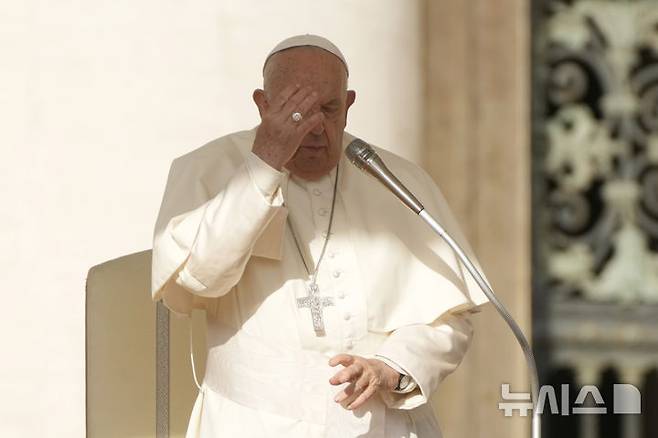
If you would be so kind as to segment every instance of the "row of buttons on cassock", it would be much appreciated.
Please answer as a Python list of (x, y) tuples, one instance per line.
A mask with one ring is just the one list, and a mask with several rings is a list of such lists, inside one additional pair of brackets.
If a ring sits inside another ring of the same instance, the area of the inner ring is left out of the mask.
[[(325, 217), (331, 211), (324, 207), (318, 208), (318, 215)], [(347, 338), (345, 342), (346, 348), (350, 349), (353, 347), (354, 343), (352, 338)], [(334, 270), (332, 274), (334, 278), (338, 279), (342, 274), (340, 270)], [(316, 196), (320, 196), (323, 192), (318, 188), (313, 188), (312, 193)], [(337, 295), (340, 300), (344, 299), (346, 295), (344, 291), (339, 291)], [(343, 315), (344, 320), (348, 321), (351, 319), (351, 315), (349, 312), (345, 312)], [(337, 255), (335, 251), (331, 251), (327, 254), (329, 258), (334, 259), (336, 255)], [(327, 234), (325, 231), (321, 234), (326, 238)]]

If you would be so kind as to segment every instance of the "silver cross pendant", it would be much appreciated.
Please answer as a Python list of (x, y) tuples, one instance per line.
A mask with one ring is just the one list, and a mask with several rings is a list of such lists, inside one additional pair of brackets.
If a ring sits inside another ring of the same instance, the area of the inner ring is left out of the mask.
[(315, 282), (311, 282), (307, 287), (308, 295), (302, 298), (297, 298), (297, 304), (298, 308), (303, 308), (308, 307), (311, 311), (313, 325), (317, 336), (322, 336), (325, 332), (322, 308), (333, 305), (333, 298), (328, 296), (322, 297), (319, 294), (319, 288)]

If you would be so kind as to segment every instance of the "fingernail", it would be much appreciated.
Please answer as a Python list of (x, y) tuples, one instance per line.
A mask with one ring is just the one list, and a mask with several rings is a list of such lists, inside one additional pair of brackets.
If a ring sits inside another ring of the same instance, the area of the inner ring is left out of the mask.
[(336, 395), (334, 398), (335, 403), (336, 402), (339, 402), (340, 397), (338, 396), (340, 395)]

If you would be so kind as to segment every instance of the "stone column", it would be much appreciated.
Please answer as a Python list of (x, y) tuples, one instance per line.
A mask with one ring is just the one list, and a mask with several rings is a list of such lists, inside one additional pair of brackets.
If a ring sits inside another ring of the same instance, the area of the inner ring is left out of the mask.
[[(626, 438), (641, 438), (642, 434), (642, 416), (639, 414), (622, 414), (622, 435)], [(621, 383), (630, 384), (641, 390), (643, 383), (643, 378), (647, 371), (647, 370), (640, 366), (627, 365), (621, 368)], [(613, 409), (612, 403), (605, 401), (608, 405), (608, 409)]]
[[(586, 385), (600, 385), (601, 368), (599, 364), (589, 363), (579, 363), (576, 368), (576, 389), (577, 387), (579, 392), (581, 388)], [(580, 418), (581, 427), (580, 434), (583, 438), (597, 438), (599, 435), (599, 415), (595, 414), (582, 414)]]
[[(462, 226), (495, 290), (530, 338), (531, 300), (530, 184), (529, 29), (530, 22), (528, 2), (520, 0), (474, 0), (466, 2), (457, 0), (426, 0), (424, 5), (426, 78), (424, 165), (439, 185)], [(529, 418), (507, 418), (497, 409), (502, 383), (510, 383), (514, 392), (529, 390), (526, 366), (522, 353), (510, 331), (490, 305), (483, 312), (474, 316), (475, 336), (471, 348), (460, 369), (440, 387), (436, 405), (445, 436), (501, 438), (528, 437), (530, 429)]]

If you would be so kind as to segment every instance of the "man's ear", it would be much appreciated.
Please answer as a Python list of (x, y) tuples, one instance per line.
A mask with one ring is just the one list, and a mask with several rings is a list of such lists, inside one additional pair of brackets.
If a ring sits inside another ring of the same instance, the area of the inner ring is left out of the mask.
[(347, 93), (346, 105), (346, 109), (350, 109), (348, 108), (355, 102), (356, 96), (356, 92), (353, 90), (348, 90)]
[(262, 117), (264, 112), (267, 108), (268, 107), (268, 103), (263, 89), (255, 89), (252, 95), (253, 102), (254, 101), (258, 108), (260, 116)]
[(346, 125), (348, 111), (353, 103), (355, 102), (356, 96), (356, 92), (353, 90), (348, 90), (347, 93), (346, 101), (345, 114), (345, 122), (344, 122)]

